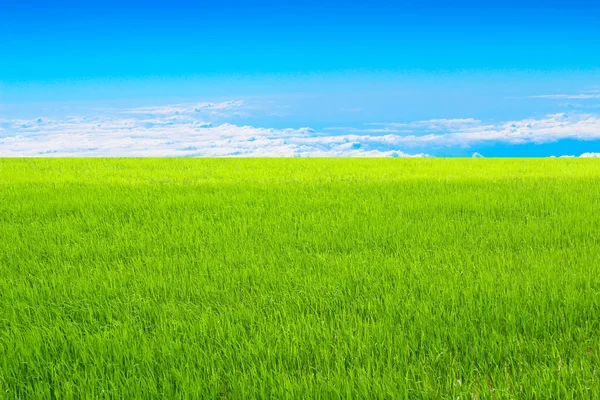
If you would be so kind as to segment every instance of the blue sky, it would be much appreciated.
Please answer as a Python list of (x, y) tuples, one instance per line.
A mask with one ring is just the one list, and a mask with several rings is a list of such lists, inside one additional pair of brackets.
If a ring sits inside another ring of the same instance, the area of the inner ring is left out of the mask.
[(155, 1), (72, 1), (0, 0), (0, 156), (470, 156), (475, 153), (491, 156), (593, 155), (600, 152), (600, 5), (590, 1), (465, 1), (445, 2), (325, 1), (279, 2), (271, 1), (223, 2)]

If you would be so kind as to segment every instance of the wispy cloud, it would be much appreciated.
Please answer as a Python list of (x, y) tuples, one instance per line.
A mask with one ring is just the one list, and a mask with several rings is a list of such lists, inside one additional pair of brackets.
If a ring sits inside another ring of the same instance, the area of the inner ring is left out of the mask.
[(530, 96), (527, 98), (538, 99), (578, 99), (582, 100), (589, 99), (600, 99), (600, 94), (597, 95), (595, 91), (591, 93), (571, 94), (558, 94), (538, 95)]
[(197, 113), (209, 111), (217, 111), (240, 108), (246, 104), (241, 100), (236, 100), (234, 101), (229, 101), (213, 103), (214, 102), (207, 102), (192, 104), (181, 104), (161, 106), (134, 108), (120, 111), (125, 114), (165, 115), (174, 115), (192, 113)]
[(371, 123), (367, 123), (366, 125), (381, 126), (391, 127), (414, 128), (423, 128), (436, 129), (443, 128), (447, 129), (451, 128), (456, 127), (468, 126), (481, 123), (481, 121), (476, 119), (470, 118), (457, 118), (455, 119), (434, 119), (410, 122), (408, 123), (398, 123), (394, 122), (388, 123), (375, 122)]
[[(537, 144), (553, 142), (564, 139), (589, 140), (600, 140), (600, 116), (592, 114), (572, 113), (549, 114), (543, 118), (518, 120), (497, 124), (485, 124), (477, 120), (447, 120), (451, 121), (469, 121), (465, 122), (439, 125), (425, 121), (409, 124), (377, 124), (384, 130), (388, 128), (393, 129), (398, 126), (404, 126), (412, 129), (409, 134), (399, 135), (392, 134), (381, 137), (398, 144), (404, 144), (411, 147), (418, 146), (458, 146), (467, 147), (477, 144), (495, 142), (510, 144), (520, 144), (533, 143)], [(364, 129), (363, 133), (369, 133), (369, 129)], [(359, 128), (354, 132), (360, 132)]]

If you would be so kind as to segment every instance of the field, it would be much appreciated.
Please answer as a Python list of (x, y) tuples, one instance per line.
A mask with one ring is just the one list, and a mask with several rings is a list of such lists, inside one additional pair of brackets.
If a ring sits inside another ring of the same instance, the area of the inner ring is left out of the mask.
[(600, 161), (579, 159), (359, 159), (0, 159), (0, 398), (320, 398), (495, 399), (600, 398)]

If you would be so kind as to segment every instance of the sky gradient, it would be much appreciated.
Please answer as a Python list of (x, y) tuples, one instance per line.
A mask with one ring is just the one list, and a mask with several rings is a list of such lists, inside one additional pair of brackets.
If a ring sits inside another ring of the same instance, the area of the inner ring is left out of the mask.
[(0, 156), (470, 156), (476, 153), (488, 157), (594, 155), (600, 154), (600, 5), (590, 1), (496, 1), (415, 2), (353, 1), (253, 2), (124, 1), (82, 2), (68, 1), (0, 0)]

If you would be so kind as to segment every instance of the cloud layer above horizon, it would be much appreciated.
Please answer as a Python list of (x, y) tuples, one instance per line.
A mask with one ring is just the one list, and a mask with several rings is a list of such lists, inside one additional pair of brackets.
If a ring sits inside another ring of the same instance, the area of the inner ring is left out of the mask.
[[(240, 99), (221, 102), (192, 103), (110, 110), (101, 115), (27, 119), (0, 119), (0, 157), (70, 156), (135, 157), (235, 157), (425, 157), (436, 155), (437, 150), (452, 147), (475, 149), (479, 145), (499, 143), (512, 145), (549, 143), (567, 139), (586, 141), (600, 140), (600, 115), (577, 112), (549, 114), (542, 117), (496, 123), (487, 123), (473, 118), (435, 119), (405, 123), (387, 122), (365, 122), (358, 126), (328, 127), (318, 130), (307, 127), (274, 128), (228, 123), (227, 117), (250, 114), (253, 107)], [(587, 156), (598, 154), (586, 151)]]

